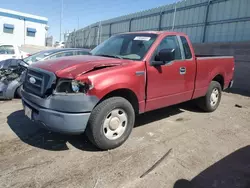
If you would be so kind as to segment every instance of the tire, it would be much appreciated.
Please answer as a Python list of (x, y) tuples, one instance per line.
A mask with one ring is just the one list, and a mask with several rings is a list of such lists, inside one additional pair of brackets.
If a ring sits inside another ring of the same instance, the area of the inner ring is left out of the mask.
[(19, 86), (16, 91), (16, 97), (21, 98), (21, 86)]
[(130, 134), (133, 128), (135, 120), (135, 113), (134, 109), (129, 101), (121, 97), (112, 97), (103, 101), (94, 108), (91, 113), (86, 130), (86, 134), (90, 141), (96, 146), (100, 149), (103, 150), (113, 149), (120, 146), (126, 141)]
[[(212, 81), (205, 96), (199, 99), (198, 100), (198, 106), (203, 110), (206, 112), (211, 112), (215, 111), (218, 107), (220, 103), (221, 100), (222, 90), (220, 83), (219, 83), (216, 81)], [(214, 98), (217, 98), (217, 102), (215, 99), (211, 99), (213, 98), (212, 95), (217, 95), (215, 94), (216, 92), (214, 91), (218, 91), (218, 95)]]

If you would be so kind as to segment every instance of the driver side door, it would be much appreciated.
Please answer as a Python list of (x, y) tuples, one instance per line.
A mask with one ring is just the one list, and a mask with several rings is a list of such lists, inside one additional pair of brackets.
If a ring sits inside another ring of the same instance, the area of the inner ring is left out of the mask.
[(191, 99), (193, 93), (195, 76), (195, 60), (186, 60), (185, 55), (183, 51), (183, 47), (179, 36), (167, 36), (164, 38), (156, 49), (150, 60), (151, 62), (156, 60), (155, 57), (162, 49), (175, 49), (174, 60), (169, 62), (164, 62), (164, 65), (158, 66), (151, 66), (149, 61), (147, 64), (147, 91), (146, 111), (148, 111), (180, 103)]

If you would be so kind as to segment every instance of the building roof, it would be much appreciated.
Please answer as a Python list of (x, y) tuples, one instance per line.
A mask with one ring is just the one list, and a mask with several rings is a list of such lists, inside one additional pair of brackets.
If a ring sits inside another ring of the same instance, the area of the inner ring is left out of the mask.
[(45, 24), (49, 23), (48, 22), (48, 18), (34, 15), (20, 12), (15, 11), (11, 10), (4, 9), (0, 8), (0, 16), (10, 17), (11, 18), (20, 19), (28, 21), (40, 23)]

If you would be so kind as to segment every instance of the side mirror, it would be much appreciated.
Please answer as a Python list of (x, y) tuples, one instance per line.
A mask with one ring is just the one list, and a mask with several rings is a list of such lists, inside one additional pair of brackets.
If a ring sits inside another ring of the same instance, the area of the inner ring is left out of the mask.
[(156, 56), (155, 60), (157, 61), (161, 61), (168, 62), (174, 60), (175, 54), (175, 49), (162, 49)]
[(164, 62), (169, 62), (174, 60), (175, 58), (175, 49), (162, 49), (155, 57), (155, 61), (154, 61), (150, 64), (153, 66), (158, 66), (163, 65), (166, 63)]

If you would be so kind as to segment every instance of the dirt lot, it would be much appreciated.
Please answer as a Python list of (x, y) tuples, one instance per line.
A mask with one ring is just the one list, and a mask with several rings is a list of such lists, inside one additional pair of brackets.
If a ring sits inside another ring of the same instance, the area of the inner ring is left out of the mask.
[[(66, 136), (48, 132), (27, 120), (23, 113), (20, 100), (6, 101), (0, 101), (0, 187), (16, 187), (20, 188), (35, 187), (80, 187), (101, 188), (105, 187), (112, 188), (122, 187), (126, 188), (135, 187), (154, 187), (179, 188), (198, 187), (217, 187), (221, 188), (250, 187), (250, 149), (249, 145), (250, 137), (250, 98), (234, 94), (224, 93), (221, 105), (217, 111), (210, 114), (202, 113), (190, 103), (159, 110), (142, 115), (137, 118), (137, 122), (132, 134), (127, 142), (119, 148), (111, 151), (98, 151), (82, 136)], [(139, 177), (165, 154), (172, 147), (172, 152), (152, 171), (142, 178)], [(235, 103), (243, 106), (241, 108), (235, 107)]]

